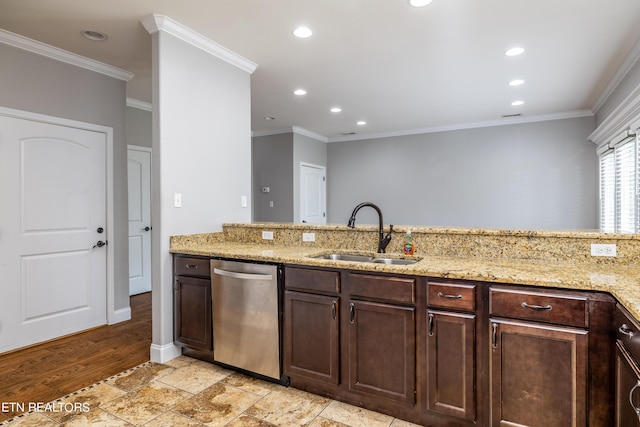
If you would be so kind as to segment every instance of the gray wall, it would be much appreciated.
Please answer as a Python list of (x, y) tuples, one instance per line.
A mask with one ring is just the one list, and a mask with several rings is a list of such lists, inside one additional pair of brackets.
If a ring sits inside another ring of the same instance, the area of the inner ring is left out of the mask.
[(147, 147), (152, 147), (152, 112), (133, 107), (127, 106), (126, 109), (126, 140), (128, 145), (133, 145)]
[[(294, 181), (292, 167), (294, 150), (293, 133), (285, 133), (252, 138), (252, 162), (253, 222), (293, 222), (293, 185)], [(262, 187), (270, 187), (270, 193), (262, 193)], [(274, 201), (273, 207), (270, 207), (269, 201)]]
[[(385, 224), (441, 226), (488, 227), (527, 229), (597, 229), (597, 160), (594, 145), (586, 139), (594, 129), (594, 117), (579, 118), (387, 138), (335, 143), (328, 143), (328, 221), (332, 223), (346, 223), (353, 208), (360, 202), (370, 201), (379, 205), (384, 214)], [(372, 209), (363, 209), (358, 215), (357, 224), (377, 224), (377, 217)]]
[(292, 162), (294, 184), (293, 187), (293, 213), (295, 222), (300, 222), (300, 163), (307, 163), (319, 166), (327, 166), (327, 144), (301, 134), (293, 133), (294, 144), (293, 163)]
[(125, 82), (114, 78), (6, 45), (0, 43), (0, 104), (6, 107), (107, 126), (113, 128), (114, 198), (113, 212), (115, 229), (109, 232), (109, 246), (113, 245), (115, 257), (114, 261), (115, 271), (114, 308), (118, 310), (129, 306), (128, 253), (127, 147), (124, 136), (125, 130)]

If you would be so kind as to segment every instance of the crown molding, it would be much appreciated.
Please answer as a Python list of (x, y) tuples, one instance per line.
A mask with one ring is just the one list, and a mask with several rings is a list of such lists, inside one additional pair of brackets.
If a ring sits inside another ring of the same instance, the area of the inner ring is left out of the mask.
[(162, 31), (172, 35), (189, 44), (223, 60), (251, 74), (257, 69), (257, 64), (239, 55), (227, 48), (194, 31), (172, 19), (166, 16), (157, 14), (152, 14), (144, 17), (140, 20), (146, 30), (151, 34)]
[(592, 107), (592, 111), (596, 114), (619, 85), (640, 58), (640, 40), (639, 39), (623, 62), (609, 82)]
[(129, 81), (135, 76), (131, 72), (97, 61), (88, 58), (20, 35), (1, 29), (0, 30), (0, 42), (21, 49), (43, 56), (83, 68), (121, 80), (125, 81)]
[(316, 133), (300, 127), (294, 126), (292, 128), (293, 133), (294, 133), (308, 137), (316, 140), (322, 142), (326, 143), (329, 142), (329, 138), (320, 134)]
[(135, 108), (151, 112), (152, 110), (152, 104), (132, 98), (127, 97), (126, 100), (126, 105), (129, 107)]
[(594, 132), (590, 134), (588, 139), (595, 143), (598, 146), (607, 143), (617, 135), (626, 130), (636, 130), (630, 128), (637, 126), (640, 119), (640, 85), (638, 85), (625, 99), (598, 127)]
[(272, 130), (260, 131), (252, 131), (252, 137), (260, 137), (274, 135), (290, 133), (294, 133), (291, 127), (287, 127), (289, 128), (284, 128)]
[(539, 115), (511, 117), (488, 121), (463, 123), (459, 124), (426, 128), (406, 130), (402, 131), (386, 132), (374, 134), (362, 134), (348, 135), (328, 138), (328, 142), (339, 142), (368, 139), (388, 138), (393, 137), (421, 134), (462, 130), (478, 128), (491, 127), (547, 121), (584, 117), (593, 117), (592, 110), (575, 110), (565, 112)]

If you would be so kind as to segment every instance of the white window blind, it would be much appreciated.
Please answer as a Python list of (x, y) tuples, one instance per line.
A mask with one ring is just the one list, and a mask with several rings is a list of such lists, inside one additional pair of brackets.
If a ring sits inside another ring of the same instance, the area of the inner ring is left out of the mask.
[(604, 232), (615, 232), (615, 157), (613, 149), (600, 155), (600, 229)]
[(624, 138), (620, 138), (612, 148), (600, 154), (600, 226), (603, 232), (637, 233), (639, 229), (639, 212), (638, 183), (640, 175), (638, 148), (639, 144), (635, 135), (624, 135)]

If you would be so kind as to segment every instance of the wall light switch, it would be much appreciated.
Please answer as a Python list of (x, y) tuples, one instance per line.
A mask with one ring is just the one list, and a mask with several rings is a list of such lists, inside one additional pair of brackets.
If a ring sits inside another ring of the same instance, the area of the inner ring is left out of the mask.
[(180, 193), (175, 193), (174, 196), (174, 207), (177, 208), (181, 208), (182, 206), (182, 194)]
[(272, 208), (274, 207), (274, 203), (273, 201), (269, 201), (269, 207)]
[(246, 208), (247, 206), (247, 196), (243, 196), (245, 195), (241, 196), (241, 207)]

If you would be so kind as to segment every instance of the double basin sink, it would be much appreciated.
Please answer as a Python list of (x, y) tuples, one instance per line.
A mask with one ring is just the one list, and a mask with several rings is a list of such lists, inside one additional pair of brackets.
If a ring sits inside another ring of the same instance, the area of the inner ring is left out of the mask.
[(404, 259), (379, 256), (362, 255), (345, 253), (330, 253), (328, 254), (322, 254), (310, 257), (317, 259), (338, 260), (352, 262), (363, 262), (379, 264), (398, 265), (409, 265), (414, 264), (420, 260), (418, 259)]

